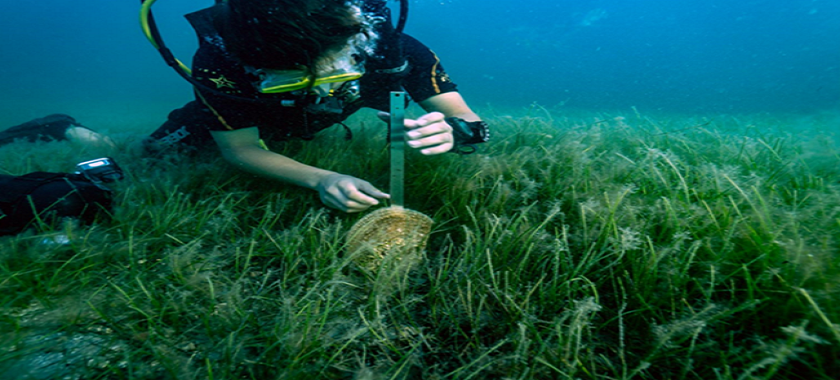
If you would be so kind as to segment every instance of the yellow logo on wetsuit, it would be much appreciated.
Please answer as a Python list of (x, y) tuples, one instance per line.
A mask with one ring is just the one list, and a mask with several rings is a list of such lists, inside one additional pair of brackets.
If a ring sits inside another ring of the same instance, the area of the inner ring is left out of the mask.
[(209, 78), (209, 80), (215, 83), (217, 88), (217, 89), (225, 87), (232, 88), (234, 88), (235, 82), (229, 80), (222, 75), (218, 78)]

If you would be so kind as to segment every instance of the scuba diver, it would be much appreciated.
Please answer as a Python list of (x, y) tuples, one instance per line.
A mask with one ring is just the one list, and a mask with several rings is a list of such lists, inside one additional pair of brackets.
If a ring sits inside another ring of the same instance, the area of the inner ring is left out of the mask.
[[(28, 228), (54, 225), (65, 219), (75, 219), (84, 223), (93, 222), (96, 218), (109, 216), (112, 204), (112, 190), (105, 185), (123, 179), (122, 171), (112, 158), (104, 157), (79, 163), (75, 173), (34, 172), (17, 176), (6, 174), (0, 174), (0, 236), (17, 234)], [(58, 141), (67, 141), (80, 146), (95, 146), (111, 149), (116, 147), (111, 139), (77, 122), (73, 117), (63, 114), (52, 114), (0, 131), (0, 146), (20, 142), (32, 143)]]
[[(236, 167), (256, 175), (316, 190), (325, 205), (347, 212), (360, 212), (390, 197), (363, 179), (307, 165), (266, 149), (263, 140), (312, 139), (317, 132), (341, 122), (363, 107), (387, 111), (390, 91), (404, 91), (428, 113), (418, 118), (405, 120), (407, 145), (427, 155), (455, 152), (465, 154), (475, 151), (475, 144), (488, 141), (488, 127), (468, 106), (432, 51), (417, 40), (403, 33), (407, 9), (407, 0), (401, 2), (399, 23), (394, 27), (386, 0), (218, 0), (214, 6), (186, 15), (200, 39), (191, 70), (175, 58), (164, 44), (155, 26), (150, 7), (155, 0), (144, 0), (141, 17), (147, 37), (171, 66), (194, 86), (195, 100), (170, 113), (167, 121), (142, 142), (147, 152), (157, 152), (171, 148), (217, 145), (224, 159)], [(379, 117), (387, 121), (388, 114), (380, 112)]]

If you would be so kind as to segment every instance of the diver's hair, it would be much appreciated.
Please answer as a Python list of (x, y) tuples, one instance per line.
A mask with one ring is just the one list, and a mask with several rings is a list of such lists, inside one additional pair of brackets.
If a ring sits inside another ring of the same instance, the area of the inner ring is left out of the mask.
[(344, 0), (227, 0), (227, 16), (223, 22), (223, 36), (229, 49), (244, 63), (251, 66), (265, 68), (289, 68), (299, 65), (312, 66), (314, 61), (331, 50), (338, 49), (347, 43), (350, 37), (362, 31), (362, 26), (350, 1)]

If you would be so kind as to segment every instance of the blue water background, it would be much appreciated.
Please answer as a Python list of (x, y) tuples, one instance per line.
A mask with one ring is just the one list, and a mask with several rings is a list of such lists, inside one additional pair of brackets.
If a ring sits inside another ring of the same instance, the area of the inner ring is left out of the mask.
[[(813, 113), (840, 108), (840, 0), (763, 0), (753, 1), (709, 0), (549, 0), (527, 2), (508, 0), (412, 0), (407, 31), (433, 48), (470, 103), (477, 106), (526, 107), (534, 102), (547, 107), (566, 107), (598, 111), (629, 110), (693, 113)], [(95, 0), (76, 2), (43, 0), (7, 2), (0, 17), (0, 100), (0, 122), (24, 121), (51, 112), (108, 115), (127, 122), (140, 118), (162, 121), (167, 111), (191, 99), (191, 88), (165, 65), (140, 32), (138, 18), (139, 1)], [(208, 0), (158, 0), (154, 10), (165, 39), (178, 56), (187, 63), (196, 46), (195, 37), (182, 15), (213, 3)]]

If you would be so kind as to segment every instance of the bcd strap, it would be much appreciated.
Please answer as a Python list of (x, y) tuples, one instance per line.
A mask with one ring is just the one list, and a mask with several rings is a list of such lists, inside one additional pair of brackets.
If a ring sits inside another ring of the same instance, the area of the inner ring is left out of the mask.
[(39, 172), (36, 172), (21, 176), (0, 175), (0, 235), (15, 234), (30, 226), (36, 219), (48, 223), (52, 223), (65, 217), (77, 218), (84, 222), (92, 222), (100, 211), (110, 210), (112, 203), (111, 191), (74, 174)]

